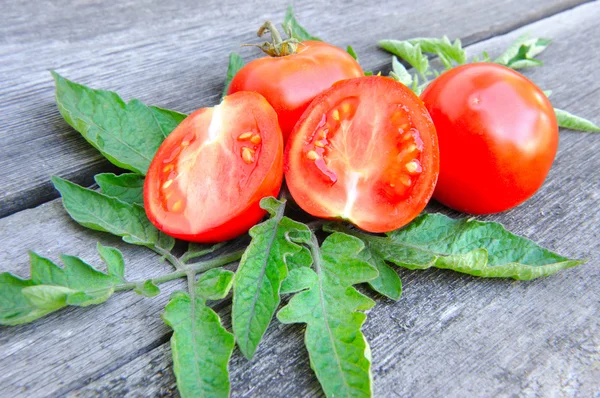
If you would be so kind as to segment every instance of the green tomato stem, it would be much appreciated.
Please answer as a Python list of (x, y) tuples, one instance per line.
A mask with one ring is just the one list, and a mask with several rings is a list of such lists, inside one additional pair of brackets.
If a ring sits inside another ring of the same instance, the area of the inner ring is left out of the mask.
[[(239, 260), (242, 256), (244, 252), (244, 248), (239, 250), (225, 254), (222, 256), (192, 264), (179, 270), (166, 274), (151, 279), (153, 283), (157, 285), (163, 283), (173, 280), (185, 277), (191, 274), (195, 275), (214, 268), (220, 267)], [(114, 287), (115, 291), (133, 290), (139, 285), (144, 283), (144, 281), (133, 281), (119, 284)]]

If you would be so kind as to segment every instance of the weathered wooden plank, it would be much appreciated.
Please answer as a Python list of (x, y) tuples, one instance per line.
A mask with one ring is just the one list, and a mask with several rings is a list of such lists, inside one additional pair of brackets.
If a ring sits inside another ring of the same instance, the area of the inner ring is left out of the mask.
[[(400, 270), (404, 285), (404, 295), (400, 302), (382, 301), (370, 312), (365, 331), (373, 350), (376, 396), (531, 396), (591, 396), (600, 390), (600, 312), (599, 277), (600, 249), (597, 244), (600, 237), (600, 178), (598, 174), (600, 136), (563, 131), (557, 161), (544, 188), (526, 204), (508, 213), (484, 218), (504, 222), (509, 229), (526, 235), (546, 246), (570, 256), (588, 258), (590, 263), (546, 279), (527, 282), (476, 279), (444, 271), (413, 272)], [(525, 73), (545, 88), (554, 89), (553, 103), (589, 117), (597, 115), (600, 98), (598, 87), (598, 54), (587, 49), (600, 45), (600, 30), (593, 20), (600, 7), (597, 3), (545, 20), (508, 35), (484, 42), (469, 48), (471, 54), (487, 50), (497, 55), (512, 39), (525, 32), (554, 38), (554, 42), (543, 58), (548, 65)], [(319, 396), (318, 385), (311, 373), (302, 342), (302, 327), (276, 324), (271, 327), (255, 359), (248, 364), (237, 352), (232, 362), (233, 396)], [(102, 396), (110, 393), (121, 396), (162, 396), (173, 392), (174, 380), (170, 365), (170, 352), (166, 343), (79, 389), (71, 391), (69, 395)], [(576, 71), (565, 80), (565, 69)], [(431, 205), (430, 210), (438, 210), (441, 206)], [(220, 312), (228, 319), (227, 308)]]
[[(558, 160), (545, 187), (529, 202), (515, 211), (489, 218), (505, 222), (508, 227), (568, 256), (590, 258), (590, 263), (543, 280), (528, 283), (505, 281), (483, 281), (442, 271), (402, 272), (406, 294), (399, 303), (381, 302), (370, 313), (365, 330), (373, 349), (376, 390), (377, 396), (414, 396), (509, 395), (515, 393), (568, 395), (575, 390), (586, 396), (599, 389), (599, 324), (599, 220), (600, 195), (597, 170), (600, 165), (600, 136), (563, 132)], [(125, 292), (102, 306), (63, 311), (31, 325), (0, 329), (0, 396), (44, 396), (62, 393), (84, 396), (169, 395), (173, 388), (165, 339), (170, 335), (158, 316), (170, 291), (182, 285), (173, 283), (157, 299), (143, 299)], [(600, 10), (596, 2), (527, 27), (535, 34), (546, 33), (557, 40), (543, 57), (548, 66), (529, 74), (545, 88), (554, 89), (554, 104), (592, 118), (598, 113), (598, 54), (590, 50), (600, 46), (599, 31), (593, 18)], [(234, 396), (298, 396), (319, 394), (318, 385), (312, 376), (302, 342), (301, 327), (274, 324), (254, 361), (248, 363), (236, 352), (231, 366)], [(26, 274), (26, 248), (54, 258), (62, 251), (94, 261), (93, 243), (100, 238), (106, 244), (118, 244), (118, 240), (85, 231), (68, 220), (56, 201), (32, 210), (24, 211), (0, 220), (0, 233), (4, 244), (0, 254), (0, 269)], [(167, 270), (168, 266), (154, 263), (152, 255), (139, 248), (123, 248), (129, 261), (128, 276), (135, 278)], [(493, 52), (505, 47), (508, 36), (481, 44)], [(227, 307), (220, 311), (227, 321)]]
[[(113, 4), (84, 1), (38, 2), (23, 0), (5, 3), (0, 18), (0, 99), (0, 131), (3, 141), (0, 151), (0, 217), (44, 202), (58, 196), (49, 183), (49, 175), (57, 174), (85, 185), (92, 184), (92, 175), (111, 166), (60, 118), (53, 100), (53, 85), (48, 70), (53, 69), (76, 81), (100, 88), (116, 90), (127, 98), (135, 96), (148, 103), (188, 112), (202, 106), (212, 105), (218, 100), (224, 80), (228, 51), (240, 51), (246, 60), (256, 56), (255, 49), (239, 49), (238, 44), (258, 41), (252, 33), (264, 19), (282, 20), (286, 3), (273, 1), (260, 3), (211, 1), (201, 5), (189, 0), (175, 3), (150, 0), (128, 0)], [(377, 3), (299, 3), (294, 6), (300, 19), (311, 31), (341, 46), (352, 44), (357, 50), (365, 67), (378, 70), (388, 63), (389, 57), (374, 47), (376, 40), (386, 37), (404, 38), (427, 35), (461, 37), (467, 42), (483, 39), (585, 2), (581, 0), (546, 1), (542, 0), (513, 0), (504, 2), (431, 0), (418, 2), (404, 0), (385, 7)]]

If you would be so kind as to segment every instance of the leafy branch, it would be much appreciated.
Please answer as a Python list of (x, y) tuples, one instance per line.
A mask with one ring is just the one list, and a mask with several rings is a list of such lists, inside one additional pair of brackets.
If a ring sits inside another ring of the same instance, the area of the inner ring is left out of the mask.
[[(453, 43), (445, 35), (441, 38), (419, 38), (401, 41), (397, 40), (382, 40), (378, 42), (379, 47), (393, 54), (391, 77), (409, 87), (419, 96), (431, 82), (430, 77), (437, 77), (441, 72), (432, 67), (426, 54), (431, 54), (438, 57), (446, 70), (468, 63), (466, 51), (462, 46), (461, 42), (458, 38)], [(526, 34), (518, 38), (497, 58), (493, 62), (515, 70), (533, 67), (542, 66), (543, 62), (536, 57), (544, 51), (550, 44), (551, 40), (543, 38), (531, 38)], [(559, 127), (588, 132), (600, 132), (600, 127), (592, 122), (583, 118), (555, 108), (558, 123)], [(488, 54), (484, 52), (481, 57), (475, 55), (471, 62), (492, 62)], [(404, 61), (416, 72), (411, 74), (402, 63), (398, 61), (398, 57)]]

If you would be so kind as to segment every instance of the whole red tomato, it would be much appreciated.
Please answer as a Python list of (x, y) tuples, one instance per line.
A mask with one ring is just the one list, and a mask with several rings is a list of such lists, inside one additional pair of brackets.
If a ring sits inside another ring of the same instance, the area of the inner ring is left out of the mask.
[(362, 68), (346, 51), (327, 43), (316, 41), (305, 41), (297, 45), (296, 52), (282, 56), (267, 56), (252, 61), (243, 67), (232, 80), (228, 90), (229, 94), (241, 91), (253, 91), (262, 94), (276, 111), (285, 141), (298, 120), (313, 98), (328, 88), (334, 83), (340, 80), (363, 76)]
[(386, 232), (402, 227), (414, 219), (425, 207), (432, 195), (438, 174), (439, 162), (435, 128), (421, 100), (407, 87), (387, 77), (371, 76), (340, 81), (314, 99), (295, 127), (285, 148), (284, 163), (286, 183), (295, 201), (307, 212), (317, 217), (346, 220), (369, 232)]
[(421, 96), (434, 122), (438, 136), (440, 157), (440, 174), (433, 198), (454, 209), (471, 214), (486, 214), (504, 211), (520, 204), (532, 196), (542, 185), (550, 169), (556, 154), (558, 142), (558, 127), (553, 107), (540, 89), (524, 76), (506, 67), (491, 63), (476, 63), (461, 66), (444, 73), (430, 84)]
[(278, 194), (283, 179), (283, 143), (275, 112), (265, 99), (257, 93), (245, 92), (226, 96), (220, 105), (210, 108), (202, 108), (189, 115), (162, 143), (149, 167), (144, 186), (144, 208), (149, 219), (160, 230), (174, 237), (191, 241), (210, 243), (230, 239), (244, 233), (261, 219), (266, 212), (260, 208), (259, 203), (262, 198)]

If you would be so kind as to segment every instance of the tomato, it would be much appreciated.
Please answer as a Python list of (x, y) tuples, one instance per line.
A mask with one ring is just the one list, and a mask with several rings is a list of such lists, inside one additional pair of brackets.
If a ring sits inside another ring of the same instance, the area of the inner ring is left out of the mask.
[(372, 76), (340, 81), (317, 97), (305, 111), (288, 140), (284, 157), (284, 169), (287, 185), (295, 201), (307, 212), (315, 216), (331, 219), (345, 219), (370, 232), (387, 232), (407, 224), (422, 211), (431, 197), (437, 178), (439, 165), (437, 140), (434, 126), (422, 102), (412, 91), (402, 84), (385, 77)]
[(461, 66), (444, 73), (430, 84), (421, 96), (434, 122), (438, 134), (440, 155), (440, 174), (434, 198), (451, 208), (473, 214), (484, 214), (500, 212), (515, 207), (532, 196), (542, 185), (550, 169), (556, 154), (558, 142), (558, 127), (553, 107), (540, 89), (522, 75), (506, 67), (490, 63), (476, 63)]
[(244, 66), (235, 76), (232, 80), (228, 90), (229, 94), (241, 91), (253, 91), (262, 94), (276, 111), (285, 141), (298, 120), (313, 98), (339, 80), (362, 76), (363, 72), (359, 64), (345, 51), (327, 43), (315, 41), (306, 41), (299, 44), (296, 52), (289, 55), (277, 57), (266, 56), (252, 61)]
[(225, 97), (221, 104), (212, 108), (199, 109), (186, 118), (162, 143), (149, 167), (144, 186), (144, 206), (149, 219), (158, 229), (176, 238), (199, 242), (217, 242), (233, 238), (244, 233), (261, 219), (265, 213), (259, 206), (259, 201), (266, 196), (277, 196), (283, 177), (283, 143), (275, 112), (265, 99), (257, 93), (241, 92)]

